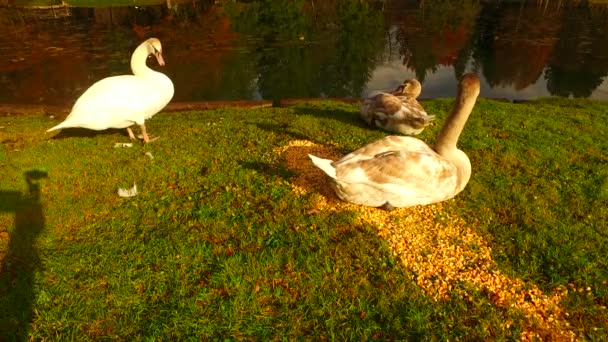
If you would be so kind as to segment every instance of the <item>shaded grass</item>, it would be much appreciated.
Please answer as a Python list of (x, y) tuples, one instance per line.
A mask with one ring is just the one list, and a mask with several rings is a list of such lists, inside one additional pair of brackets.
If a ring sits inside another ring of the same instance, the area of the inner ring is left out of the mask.
[(63, 1), (55, 0), (15, 0), (13, 5), (20, 7), (42, 6), (61, 5), (62, 3), (68, 6), (75, 7), (92, 7), (97, 8), (102, 7), (125, 6), (138, 6), (155, 5), (164, 4), (165, 2), (161, 0), (112, 0), (108, 1), (84, 0), (67, 0)]
[[(122, 132), (84, 137), (65, 133), (54, 139), (41, 134), (55, 123), (39, 115), (0, 118), (0, 204), (0, 226), (10, 237), (0, 239), (3, 270), (0, 277), (0, 331), (8, 339), (29, 335), (35, 339), (117, 338), (122, 339), (291, 339), (301, 337), (309, 339), (507, 339), (520, 337), (524, 319), (520, 311), (494, 307), (486, 294), (469, 288), (473, 299), (465, 300), (456, 295), (451, 300), (437, 302), (425, 296), (378, 236), (374, 226), (357, 222), (357, 212), (311, 212), (314, 204), (309, 195), (297, 196), (288, 184), (292, 174), (273, 150), (296, 138), (338, 146), (345, 154), (386, 134), (366, 129), (358, 119), (356, 106), (329, 102), (280, 109), (226, 110), (160, 114), (148, 123), (149, 131), (162, 137), (154, 143), (126, 148), (113, 148), (114, 143), (129, 140)], [(576, 332), (591, 339), (605, 337), (608, 268), (605, 261), (608, 194), (605, 141), (608, 104), (591, 101), (550, 100), (516, 105), (483, 100), (478, 103), (459, 144), (471, 157), (474, 173), (468, 188), (447, 207), (473, 224), (490, 242), (498, 265), (504, 271), (549, 291), (561, 285), (573, 288), (564, 303)], [(14, 243), (32, 224), (16, 218), (33, 217), (39, 207), (43, 229), (18, 247), (28, 251), (16, 253)], [(432, 100), (423, 104), (441, 123), (452, 103), (448, 100)], [(39, 180), (38, 198), (25, 181), (25, 173), (36, 169), (49, 177)], [(135, 181), (141, 194), (124, 200), (115, 195), (118, 187), (131, 187)], [(432, 127), (419, 137), (431, 142), (440, 127)], [(500, 326), (505, 320), (515, 322), (509, 329)]]

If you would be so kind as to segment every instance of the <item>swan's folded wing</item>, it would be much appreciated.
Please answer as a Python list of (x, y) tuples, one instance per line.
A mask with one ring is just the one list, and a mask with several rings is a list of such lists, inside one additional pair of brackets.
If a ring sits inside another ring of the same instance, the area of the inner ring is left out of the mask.
[(395, 115), (405, 115), (415, 117), (413, 116), (420, 117), (427, 117), (428, 115), (424, 109), (419, 103), (416, 99), (405, 97), (398, 97), (402, 105), (401, 111), (395, 113)]
[(127, 118), (130, 113), (140, 114), (151, 110), (150, 108), (155, 106), (157, 102), (161, 105), (159, 98), (159, 89), (144, 79), (130, 75), (123, 75), (106, 78), (96, 83), (88, 89), (74, 105), (73, 112), (97, 112), (101, 107), (108, 113), (103, 113), (108, 116), (117, 115)]
[(422, 106), (417, 100), (418, 99), (410, 97), (404, 96), (397, 96), (397, 97), (401, 102), (404, 105), (410, 108), (414, 111), (422, 113), (426, 115), (426, 112)]
[(456, 189), (458, 182), (457, 172), (454, 165), (434, 153), (403, 151), (394, 151), (381, 153), (373, 158), (343, 164), (336, 168), (336, 177), (340, 182), (355, 184), (365, 184), (381, 190), (388, 193), (401, 194), (405, 196), (416, 194), (420, 197), (442, 197), (446, 194), (451, 193)]
[(405, 150), (409, 151), (425, 153), (433, 153), (432, 149), (420, 139), (408, 136), (387, 136), (387, 137), (377, 140), (362, 147), (345, 156), (341, 159), (335, 162), (332, 166), (336, 167), (342, 164), (359, 161), (360, 160), (373, 158), (377, 155), (385, 152)]
[(396, 112), (400, 110), (402, 106), (402, 102), (395, 96), (390, 94), (382, 93), (383, 94), (376, 95), (373, 99), (373, 103), (375, 111), (387, 114), (387, 115), (391, 115)]

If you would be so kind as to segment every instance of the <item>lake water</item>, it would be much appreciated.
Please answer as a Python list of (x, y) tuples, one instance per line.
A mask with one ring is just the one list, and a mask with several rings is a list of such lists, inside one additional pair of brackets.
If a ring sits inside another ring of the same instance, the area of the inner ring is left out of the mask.
[(175, 84), (175, 101), (195, 101), (336, 97), (359, 98), (372, 90), (393, 89), (406, 78), (418, 78), (423, 84), (422, 98), (451, 97), (455, 95), (457, 78), (466, 71), (477, 71), (482, 77), (481, 96), (514, 100), (553, 96), (594, 98), (608, 101), (608, 6), (566, 1), (494, 1), (490, 2), (458, 0), (435, 2), (415, 1), (303, 0), (281, 1), (259, 0), (242, 2), (228, 1), (164, 2), (160, 5), (98, 8), (78, 7), (31, 10), (10, 7), (0, 8), (0, 103), (70, 105), (92, 83), (106, 76), (129, 73), (129, 58), (134, 48), (146, 38), (154, 36), (162, 40), (166, 67), (159, 68), (151, 59), (148, 65), (167, 74)]

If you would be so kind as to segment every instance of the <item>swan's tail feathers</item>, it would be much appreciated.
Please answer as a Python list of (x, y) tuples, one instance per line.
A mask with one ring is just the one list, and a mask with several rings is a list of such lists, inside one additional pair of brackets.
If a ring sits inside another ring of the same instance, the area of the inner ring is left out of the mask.
[(50, 132), (56, 130), (64, 128), (66, 128), (66, 121), (63, 122), (47, 130), (46, 132)]
[(314, 165), (323, 171), (329, 176), (334, 179), (336, 179), (336, 173), (335, 169), (332, 165), (333, 161), (331, 160), (319, 158), (315, 156), (309, 154), (308, 156), (310, 157)]

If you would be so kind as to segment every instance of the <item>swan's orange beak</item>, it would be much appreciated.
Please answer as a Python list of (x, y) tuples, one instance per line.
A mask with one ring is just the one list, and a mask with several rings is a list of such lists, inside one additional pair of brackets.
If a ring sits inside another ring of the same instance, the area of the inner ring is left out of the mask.
[(157, 61), (160, 66), (164, 66), (165, 64), (164, 60), (161, 53), (157, 51), (157, 52), (154, 53), (155, 58), (156, 56)]

